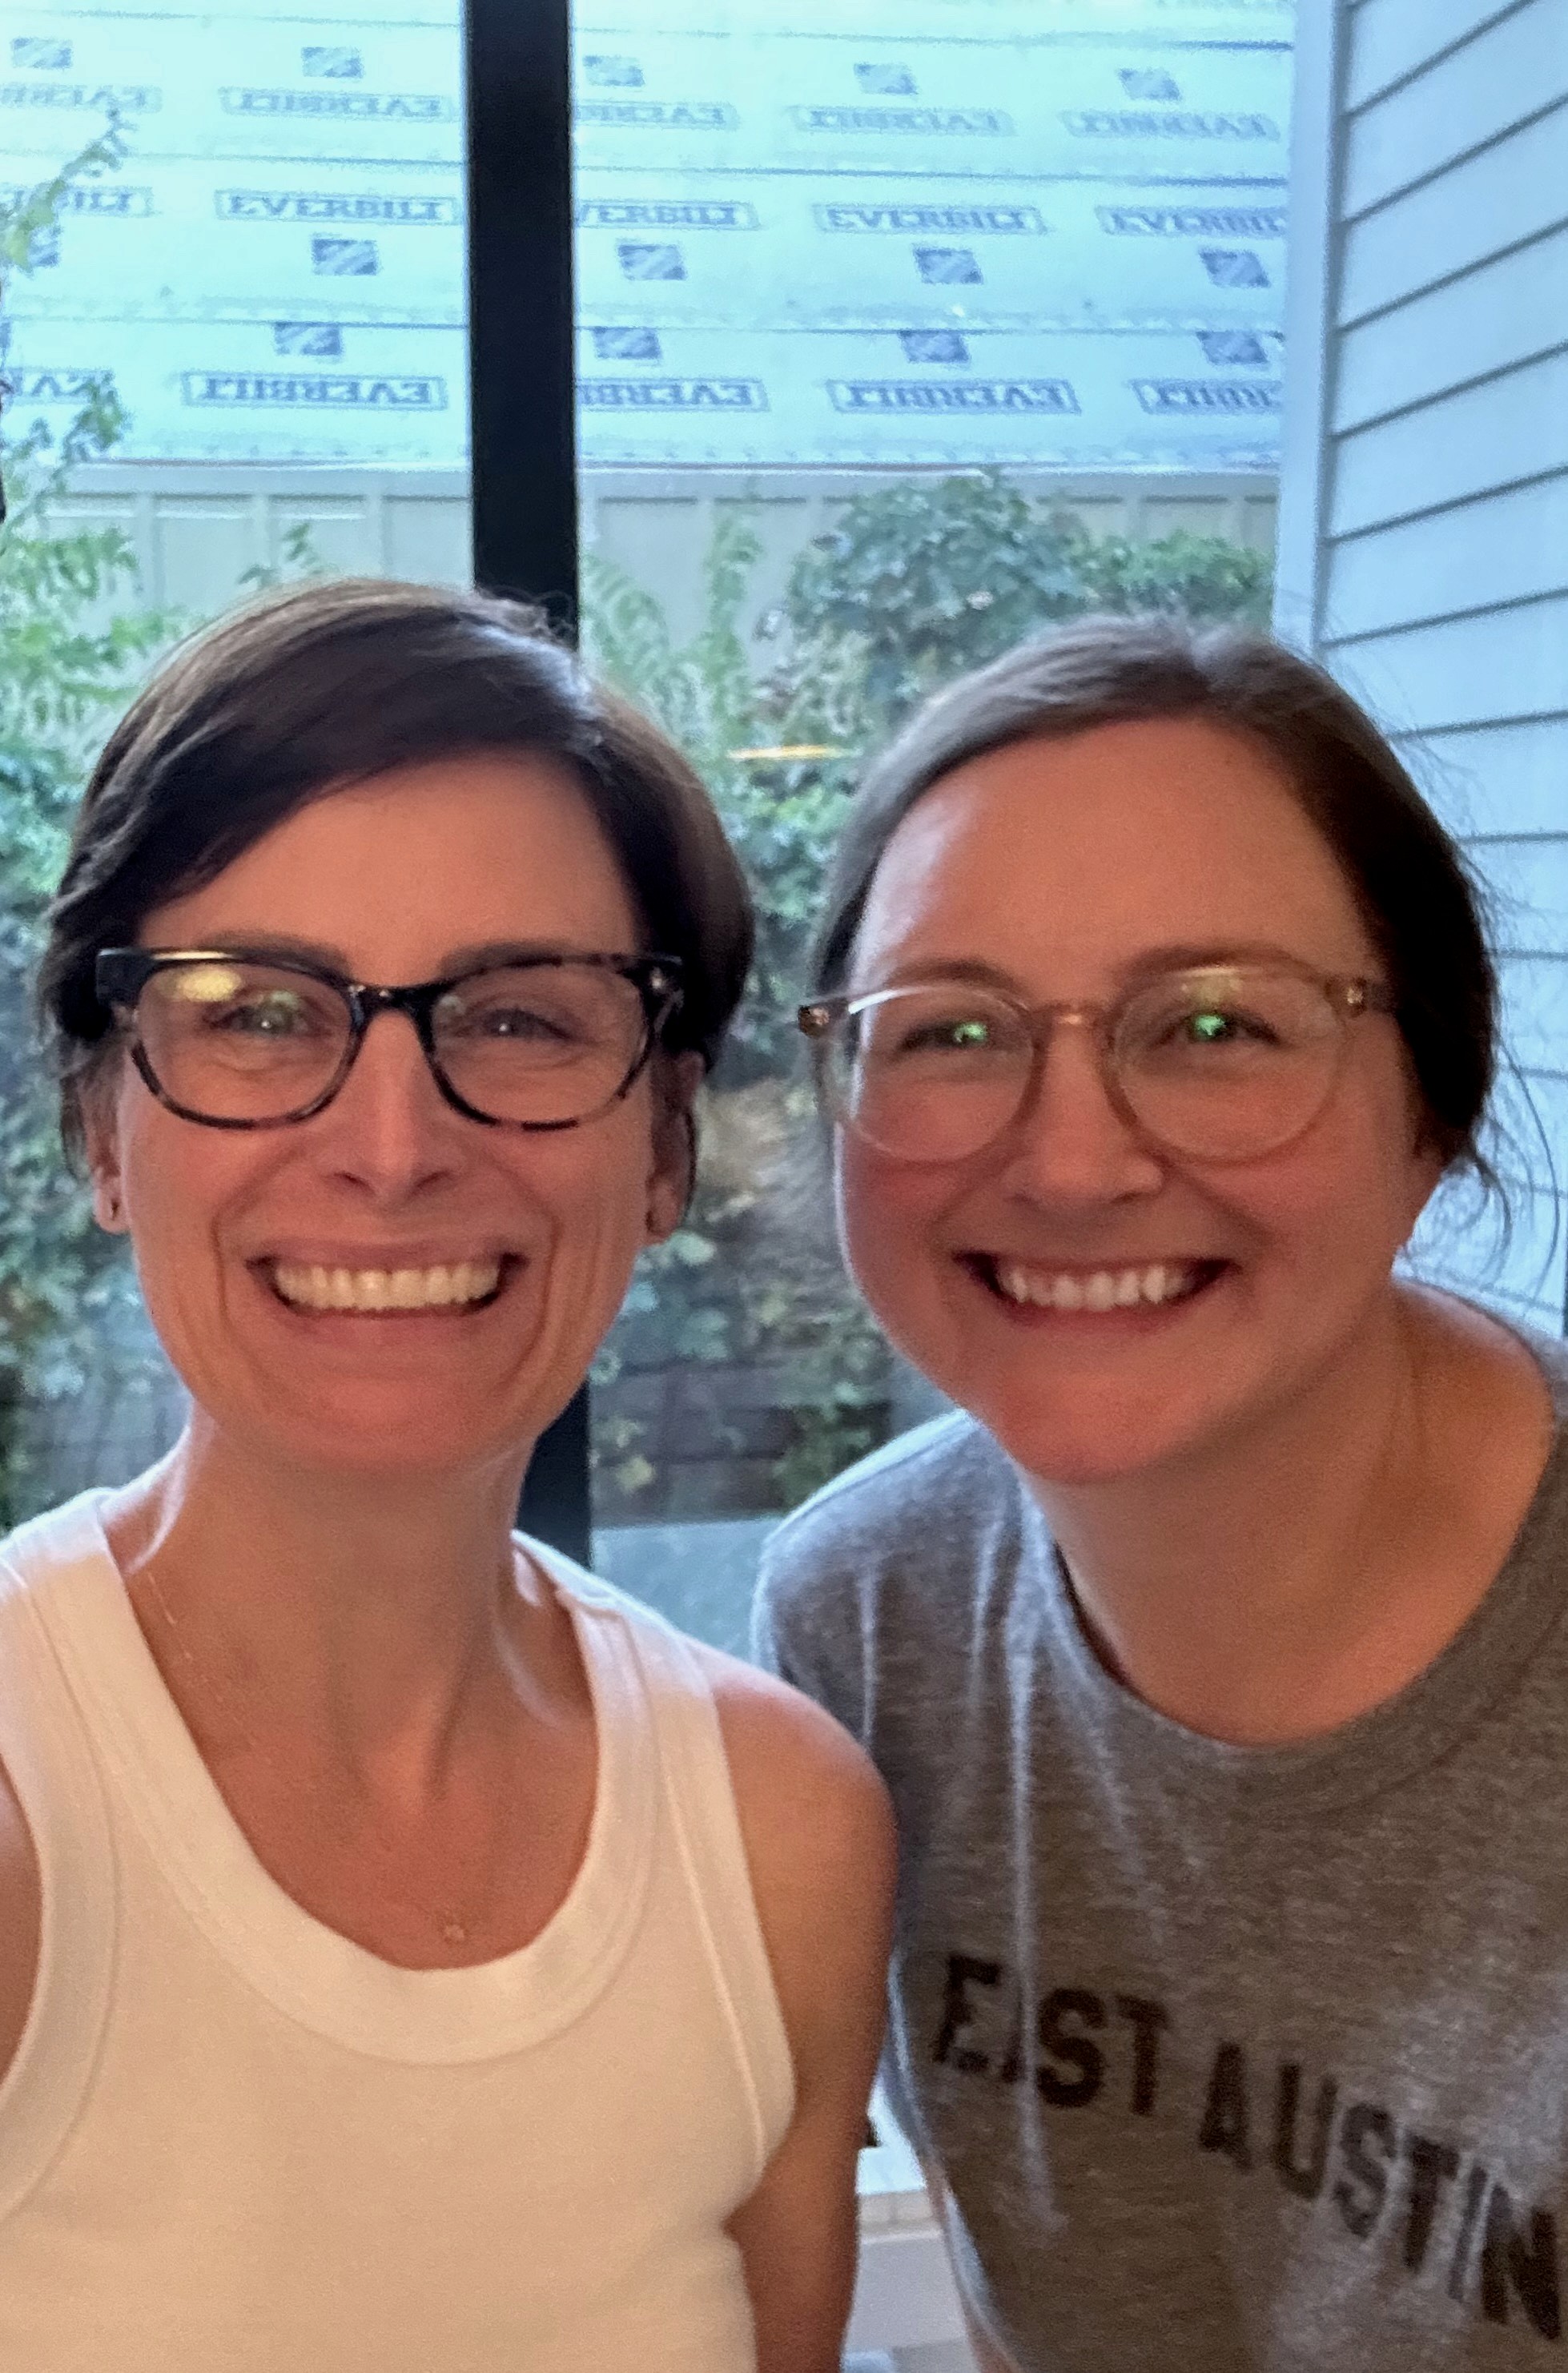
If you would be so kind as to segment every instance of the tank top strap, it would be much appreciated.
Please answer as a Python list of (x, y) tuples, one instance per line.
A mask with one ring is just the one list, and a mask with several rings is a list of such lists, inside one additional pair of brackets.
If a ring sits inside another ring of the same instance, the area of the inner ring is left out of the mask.
[(46, 2172), (70, 2130), (89, 2086), (109, 2013), (115, 1950), (117, 1888), (112, 1835), (101, 1775), (39, 1599), (71, 1588), (74, 1553), (90, 1554), (91, 1532), (73, 1502), (36, 1528), (38, 1559), (30, 1526), (0, 1546), (0, 1757), (28, 1823), (39, 1865), (41, 1906), (40, 1958), (29, 2012), (17, 2054), (0, 2087), (0, 2221), (10, 2215)]
[(531, 1538), (524, 1545), (556, 1589), (578, 1611), (578, 1636), (586, 1654), (594, 1653), (596, 1629), (614, 1627), (635, 1657), (651, 1713), (671, 1823), (702, 1949), (731, 2032), (738, 2064), (746, 2074), (761, 2167), (777, 2148), (794, 2113), (795, 2084), (792, 2058), (758, 1915), (713, 1689), (695, 1645), (656, 1612)]

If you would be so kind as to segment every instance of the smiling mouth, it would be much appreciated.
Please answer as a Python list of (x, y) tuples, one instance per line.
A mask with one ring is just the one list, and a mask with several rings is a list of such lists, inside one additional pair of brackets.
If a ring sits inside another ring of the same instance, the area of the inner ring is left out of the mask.
[(510, 1273), (519, 1266), (517, 1257), (509, 1255), (425, 1267), (385, 1268), (332, 1267), (272, 1260), (260, 1265), (273, 1292), (290, 1309), (310, 1313), (397, 1315), (439, 1313), (460, 1315), (490, 1306), (499, 1296)]
[(1231, 1266), (1226, 1260), (1165, 1261), (1093, 1269), (1061, 1268), (977, 1254), (965, 1263), (995, 1296), (1012, 1305), (1062, 1313), (1100, 1315), (1149, 1312), (1194, 1299)]

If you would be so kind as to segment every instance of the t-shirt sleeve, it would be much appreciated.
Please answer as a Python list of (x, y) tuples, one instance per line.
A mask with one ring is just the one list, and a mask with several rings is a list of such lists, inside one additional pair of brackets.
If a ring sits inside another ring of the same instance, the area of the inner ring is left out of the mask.
[(866, 1722), (860, 1605), (853, 1573), (823, 1537), (827, 1528), (816, 1521), (799, 1526), (787, 1522), (770, 1539), (763, 1553), (752, 1619), (752, 1651), (755, 1661), (818, 1702), (858, 1739), (865, 1742)]

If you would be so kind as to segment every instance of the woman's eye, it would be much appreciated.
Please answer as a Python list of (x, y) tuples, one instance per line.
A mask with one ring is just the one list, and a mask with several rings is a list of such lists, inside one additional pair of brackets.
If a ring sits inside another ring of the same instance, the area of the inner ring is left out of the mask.
[(892, 1052), (897, 1057), (981, 1053), (990, 1050), (993, 1035), (983, 1023), (961, 1020), (917, 1022), (900, 1030)]
[(309, 1027), (310, 1017), (299, 1000), (280, 997), (270, 997), (212, 1011), (204, 1017), (207, 1027), (232, 1035), (281, 1036), (299, 1035)]
[(954, 1019), (951, 1020), (932, 1020), (913, 1026), (907, 1035), (906, 1043), (912, 1046), (951, 1048), (966, 1051), (983, 1047), (991, 1043), (991, 1035), (985, 1023), (977, 1020)]
[(571, 1035), (558, 1019), (526, 1007), (497, 1006), (458, 1016), (455, 1027), (462, 1032), (505, 1039), (563, 1042)]
[(1266, 1045), (1273, 1042), (1274, 1034), (1260, 1018), (1243, 1011), (1207, 1007), (1182, 1016), (1176, 1032), (1185, 1044), (1198, 1047), (1232, 1046), (1240, 1043)]

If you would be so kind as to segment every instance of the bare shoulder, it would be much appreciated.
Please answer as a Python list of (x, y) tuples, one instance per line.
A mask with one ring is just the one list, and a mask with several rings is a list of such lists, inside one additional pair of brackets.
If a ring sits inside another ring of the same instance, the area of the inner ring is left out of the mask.
[(788, 2026), (792, 2029), (848, 1993), (880, 2006), (889, 1943), (895, 1868), (895, 1829), (887, 1791), (864, 1751), (828, 1714), (789, 1685), (716, 1651), (698, 1651), (713, 1689), (758, 1910)]
[(27, 2018), (37, 1974), (41, 1928), (41, 1886), (39, 1867), (31, 1835), (9, 1777), (0, 1764), (0, 2078), (12, 2064)]
[(742, 1818), (778, 1827), (798, 1841), (821, 1879), (824, 1851), (892, 1863), (893, 1820), (886, 1789), (864, 1750), (827, 1713), (789, 1684), (714, 1649), (697, 1649), (713, 1690)]

